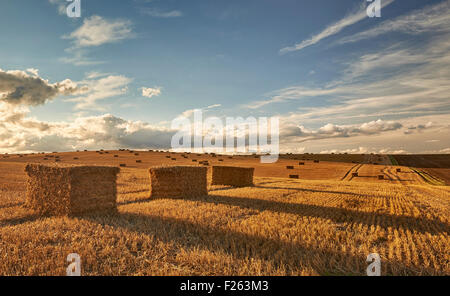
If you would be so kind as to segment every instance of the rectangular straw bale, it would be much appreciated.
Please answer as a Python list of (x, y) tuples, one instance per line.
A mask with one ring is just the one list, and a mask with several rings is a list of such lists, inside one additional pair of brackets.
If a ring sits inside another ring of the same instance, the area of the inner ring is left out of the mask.
[(65, 165), (52, 165), (28, 164), (25, 169), (28, 175), (26, 205), (40, 215), (68, 216), (98, 211), (113, 212), (117, 209), (116, 204), (117, 190), (116, 181), (119, 168), (113, 167), (87, 166)]
[(299, 179), (299, 175), (289, 175), (289, 178), (294, 179)]
[(253, 182), (254, 168), (241, 167), (223, 166), (213, 166), (212, 173), (212, 185), (227, 185), (239, 187), (253, 186)]
[(352, 175), (354, 177), (358, 177), (359, 176), (358, 172), (353, 172)]
[(151, 197), (156, 198), (187, 198), (207, 195), (207, 167), (183, 166), (170, 166), (168, 167), (154, 167), (150, 168), (151, 193)]
[(378, 175), (378, 179), (381, 180), (385, 179), (384, 178), (384, 175)]

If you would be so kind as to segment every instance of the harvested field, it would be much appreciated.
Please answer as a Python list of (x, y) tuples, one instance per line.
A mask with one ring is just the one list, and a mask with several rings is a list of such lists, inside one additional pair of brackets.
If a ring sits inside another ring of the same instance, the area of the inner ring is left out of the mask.
[[(432, 186), (422, 180), (420, 176), (406, 166), (377, 165), (348, 163), (332, 163), (321, 160), (319, 165), (305, 159), (305, 166), (297, 167), (298, 160), (280, 160), (277, 164), (263, 165), (252, 157), (234, 156), (232, 161), (228, 157), (221, 165), (255, 167), (254, 187), (236, 188), (210, 185), (208, 194), (179, 199), (169, 198), (151, 198), (151, 184), (148, 169), (149, 165), (170, 165), (174, 163), (161, 152), (140, 152), (140, 158), (146, 163), (136, 164), (134, 155), (121, 150), (119, 159), (93, 152), (60, 153), (63, 163), (70, 163), (73, 157), (81, 157), (76, 163), (117, 166), (125, 162), (127, 167), (121, 169), (117, 181), (117, 213), (87, 214), (75, 217), (41, 217), (25, 206), (27, 177), (24, 169), (27, 162), (44, 163), (41, 155), (12, 156), (0, 160), (0, 267), (0, 275), (64, 275), (67, 265), (65, 260), (68, 253), (77, 252), (82, 257), (83, 275), (364, 275), (367, 266), (366, 259), (368, 253), (378, 252), (382, 259), (382, 275), (450, 275), (450, 189), (446, 186)], [(220, 163), (211, 156), (203, 155), (197, 159), (216, 165)], [(176, 164), (195, 165), (191, 160), (180, 157)], [(300, 180), (289, 178), (289, 174), (302, 176)], [(287, 165), (295, 165), (295, 170), (286, 170)], [(377, 180), (378, 174), (384, 174), (384, 180)], [(351, 178), (354, 171), (359, 173), (359, 177)], [(198, 167), (207, 171), (212, 168)]]
[(450, 158), (448, 154), (443, 155), (398, 155), (392, 156), (398, 163), (399, 165), (412, 167), (425, 172), (441, 180), (446, 185), (450, 185)]

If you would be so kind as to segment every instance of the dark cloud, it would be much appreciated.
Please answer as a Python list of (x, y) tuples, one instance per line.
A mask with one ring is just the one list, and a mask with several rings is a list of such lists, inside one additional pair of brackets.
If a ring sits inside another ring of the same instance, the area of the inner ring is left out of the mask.
[(22, 71), (4, 71), (0, 69), (0, 100), (9, 104), (16, 105), (22, 105), (33, 106), (42, 105), (56, 97), (58, 95), (68, 95), (76, 91), (77, 87), (75, 83), (68, 79), (58, 83), (51, 84), (34, 73)]

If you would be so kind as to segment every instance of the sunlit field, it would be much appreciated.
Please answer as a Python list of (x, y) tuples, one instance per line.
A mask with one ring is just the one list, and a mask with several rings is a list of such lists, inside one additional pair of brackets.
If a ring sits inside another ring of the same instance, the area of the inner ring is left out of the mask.
[[(65, 275), (67, 266), (66, 258), (71, 252), (81, 255), (83, 275), (365, 275), (367, 266), (366, 258), (369, 253), (378, 253), (382, 258), (382, 275), (450, 275), (450, 191), (447, 186), (432, 185), (409, 167), (388, 165), (389, 157), (383, 155), (380, 164), (374, 165), (371, 158), (379, 156), (361, 156), (358, 163), (322, 161), (314, 164), (312, 155), (283, 157), (277, 164), (262, 165), (254, 156), (218, 156), (189, 154), (186, 160), (179, 154), (148, 152), (109, 151), (105, 152), (87, 152), (11, 156), (0, 159), (0, 275)], [(63, 162), (117, 166), (124, 162), (118, 181), (118, 212), (114, 214), (90, 214), (74, 217), (39, 217), (23, 205), (26, 194), (25, 163), (53, 163), (54, 157), (43, 160), (46, 155), (59, 155)], [(151, 199), (148, 167), (159, 164), (172, 165), (196, 165), (191, 159), (203, 160), (208, 159), (213, 166), (219, 164), (255, 167), (255, 186), (242, 188), (209, 185), (209, 195), (195, 198), (188, 196), (182, 199)], [(300, 179), (289, 179), (290, 174), (298, 174)], [(293, 170), (286, 169), (286, 165), (294, 165)], [(305, 161), (305, 165), (298, 166), (298, 161)], [(385, 176), (383, 180), (377, 179), (380, 174)], [(166, 158), (167, 154), (178, 160)]]

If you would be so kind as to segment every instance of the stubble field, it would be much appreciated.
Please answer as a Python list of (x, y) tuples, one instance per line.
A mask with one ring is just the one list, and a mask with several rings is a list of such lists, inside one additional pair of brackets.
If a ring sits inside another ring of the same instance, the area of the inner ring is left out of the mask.
[[(314, 163), (312, 155), (282, 158), (277, 164), (263, 165), (253, 156), (218, 156), (189, 154), (186, 160), (178, 154), (152, 152), (106, 151), (37, 155), (11, 156), (0, 159), (0, 275), (66, 275), (67, 254), (77, 253), (82, 257), (82, 275), (364, 275), (367, 267), (366, 258), (369, 253), (379, 253), (382, 260), (382, 275), (450, 275), (450, 191), (447, 186), (432, 186), (411, 168), (390, 165), (388, 156), (359, 156), (360, 160), (333, 161), (329, 159)], [(120, 172), (118, 182), (118, 214), (92, 214), (75, 217), (38, 217), (30, 210), (23, 207), (26, 193), (26, 176), (23, 170), (26, 163), (52, 163), (58, 154), (62, 162), (95, 165), (112, 165), (127, 164)], [(155, 165), (197, 165), (191, 159), (207, 160), (213, 165), (255, 166), (255, 186), (242, 188), (210, 186), (208, 196), (180, 199), (150, 199), (148, 167)], [(298, 174), (300, 179), (288, 179), (291, 174)], [(285, 167), (294, 166), (292, 170)]]

